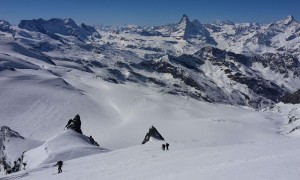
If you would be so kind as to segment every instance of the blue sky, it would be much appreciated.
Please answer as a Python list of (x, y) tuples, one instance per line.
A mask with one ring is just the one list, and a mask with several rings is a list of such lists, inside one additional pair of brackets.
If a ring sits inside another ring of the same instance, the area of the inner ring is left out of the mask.
[(78, 23), (84, 22), (88, 24), (96, 24), (117, 25), (126, 24), (149, 25), (162, 25), (167, 23), (178, 22), (183, 14), (187, 14), (192, 19), (197, 19), (201, 22), (212, 22), (216, 20), (231, 20), (235, 22), (272, 22), (283, 18), (290, 14), (300, 21), (300, 0), (97, 0), (9, 0), (0, 0), (0, 18), (8, 21), (13, 24), (18, 24), (21, 19), (28, 19), (41, 18), (48, 19), (54, 17), (63, 18), (70, 17)]

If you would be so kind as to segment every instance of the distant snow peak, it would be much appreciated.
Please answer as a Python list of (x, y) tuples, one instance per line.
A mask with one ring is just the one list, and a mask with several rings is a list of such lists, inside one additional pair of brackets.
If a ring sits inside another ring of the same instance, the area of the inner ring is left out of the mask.
[(236, 24), (232, 21), (228, 20), (218, 20), (217, 19), (216, 24), (221, 26), (226, 25), (234, 25)]
[(20, 29), (25, 29), (29, 31), (33, 31), (43, 33), (41, 34), (46, 34), (52, 38), (57, 40), (61, 40), (65, 39), (65, 36), (74, 37), (81, 41), (85, 41), (90, 39), (92, 37), (99, 38), (101, 37), (97, 31), (91, 26), (86, 26), (88, 25), (83, 24), (80, 26), (77, 25), (74, 20), (70, 18), (62, 19), (58, 18), (54, 18), (47, 20), (42, 19), (40, 18), (41, 19), (25, 20), (21, 20), (20, 24), (18, 25)]
[(187, 15), (184, 14), (181, 19), (179, 23), (177, 25), (176, 29), (172, 34), (178, 39), (191, 40), (189, 39), (197, 40), (193, 42), (195, 42), (199, 43), (216, 44), (215, 40), (211, 37), (209, 32), (208, 31), (198, 20), (194, 20), (193, 22), (190, 21)]
[(4, 20), (0, 19), (0, 31), (12, 33), (13, 31), (11, 27), (10, 23)]
[(295, 18), (291, 15), (288, 15), (287, 17), (282, 20), (276, 22), (276, 24), (280, 26), (280, 25), (283, 26), (287, 26), (293, 23), (294, 22), (296, 22)]
[(190, 23), (190, 21), (187, 15), (185, 14), (184, 14), (181, 19), (179, 23), (180, 24), (185, 26), (186, 25), (189, 23)]
[(0, 27), (10, 27), (10, 23), (2, 19), (0, 19)]
[(69, 18), (65, 18), (67, 19), (64, 19), (64, 22), (65, 24), (70, 26), (73, 27), (80, 28), (78, 26), (73, 19)]

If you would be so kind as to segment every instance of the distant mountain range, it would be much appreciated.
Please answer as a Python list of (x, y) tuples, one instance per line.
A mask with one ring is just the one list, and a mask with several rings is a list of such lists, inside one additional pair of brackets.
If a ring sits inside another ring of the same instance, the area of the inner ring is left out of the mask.
[[(187, 15), (183, 15), (179, 22), (162, 26), (145, 27), (132, 25), (124, 26), (90, 26), (85, 24), (77, 25), (71, 18), (63, 19), (54, 18), (49, 20), (40, 19), (28, 20), (22, 20), (18, 26), (13, 26), (4, 20), (0, 20), (1, 49), (9, 48), (11, 53), (2, 50), (0, 69), (37, 69), (41, 68), (39, 61), (56, 66), (79, 70), (92, 73), (97, 77), (113, 83), (130, 83), (141, 84), (145, 86), (154, 85), (158, 91), (184, 96), (189, 96), (200, 100), (250, 106), (257, 108), (263, 107), (274, 103), (287, 93), (293, 93), (300, 88), (300, 70), (299, 66), (300, 50), (300, 25), (291, 15), (280, 21), (267, 24), (249, 23), (236, 23), (229, 21), (222, 21), (205, 25), (196, 20), (190, 21)], [(33, 58), (39, 60), (34, 62), (27, 60)]]

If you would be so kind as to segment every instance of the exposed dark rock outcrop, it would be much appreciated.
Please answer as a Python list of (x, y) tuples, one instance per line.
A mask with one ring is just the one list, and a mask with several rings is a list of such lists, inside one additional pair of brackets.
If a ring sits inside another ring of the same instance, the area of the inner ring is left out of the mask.
[[(70, 119), (67, 124), (65, 128), (67, 129), (71, 129), (78, 133), (83, 134), (81, 128), (81, 122), (79, 114), (78, 114), (73, 118), (75, 119)], [(92, 136), (88, 136), (90, 137), (87, 136), (87, 140), (91, 143), (90, 144), (97, 146), (100, 146), (98, 142), (96, 142)]]
[(277, 73), (283, 74), (285, 77), (289, 77), (290, 72), (292, 72), (294, 77), (295, 76), (300, 77), (300, 64), (298, 59), (292, 55), (290, 54), (282, 54), (264, 53), (266, 54), (254, 56), (252, 59), (253, 62), (257, 62), (262, 64), (265, 68), (268, 67), (273, 71)]
[(144, 144), (149, 141), (151, 137), (158, 140), (164, 141), (164, 138), (162, 136), (154, 126), (152, 126), (149, 130), (149, 131), (146, 135), (142, 143), (143, 144)]
[(100, 146), (94, 139), (91, 135), (89, 138), (90, 143), (96, 146)]
[(79, 114), (78, 114), (73, 118), (75, 119), (70, 119), (67, 124), (65, 128), (67, 129), (71, 129), (78, 133), (82, 134), (81, 126), (81, 122)]
[(287, 93), (287, 94), (280, 98), (280, 101), (284, 103), (295, 104), (299, 104), (300, 102), (300, 89), (295, 92), (291, 94), (292, 93)]

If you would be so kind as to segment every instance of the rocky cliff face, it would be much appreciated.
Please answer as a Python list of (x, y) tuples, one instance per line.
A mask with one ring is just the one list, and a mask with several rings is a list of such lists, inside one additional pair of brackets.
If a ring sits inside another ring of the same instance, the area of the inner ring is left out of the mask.
[(288, 93), (282, 97), (280, 99), (281, 102), (289, 104), (299, 104), (300, 102), (300, 89), (295, 92), (293, 93)]

